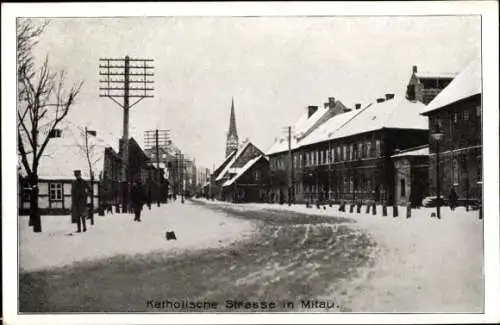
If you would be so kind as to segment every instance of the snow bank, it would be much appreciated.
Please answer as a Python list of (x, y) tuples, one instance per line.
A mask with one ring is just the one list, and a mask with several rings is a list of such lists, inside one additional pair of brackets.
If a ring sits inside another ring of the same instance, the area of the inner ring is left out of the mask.
[[(95, 215), (95, 225), (91, 227), (87, 221), (88, 232), (68, 235), (75, 231), (75, 225), (70, 224), (70, 216), (42, 216), (43, 233), (34, 233), (28, 225), (28, 217), (20, 217), (19, 233), (20, 251), (20, 268), (27, 271), (67, 265), (81, 261), (108, 257), (120, 254), (131, 255), (160, 251), (174, 254), (188, 250), (209, 248), (225, 246), (235, 241), (249, 236), (255, 228), (252, 222), (226, 217), (221, 213), (202, 208), (187, 201), (184, 205), (178, 200), (174, 203), (163, 204), (160, 208), (153, 205), (151, 210), (143, 209), (142, 222), (133, 222), (133, 214), (108, 214), (103, 217)], [(165, 231), (175, 231), (177, 240), (165, 241)]]

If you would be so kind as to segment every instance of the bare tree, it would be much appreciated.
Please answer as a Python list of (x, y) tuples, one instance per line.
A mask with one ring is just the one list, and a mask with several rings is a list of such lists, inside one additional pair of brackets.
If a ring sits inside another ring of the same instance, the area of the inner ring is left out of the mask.
[(31, 187), (30, 212), (30, 223), (33, 227), (35, 232), (41, 232), (41, 221), (38, 206), (38, 168), (45, 149), (51, 138), (56, 134), (59, 123), (66, 117), (84, 82), (75, 83), (68, 91), (65, 86), (65, 71), (52, 72), (49, 66), (48, 56), (37, 70), (33, 53), (33, 49), (47, 24), (37, 26), (30, 20), (19, 19), (17, 23), (17, 45), (18, 99), (17, 106), (18, 152)]

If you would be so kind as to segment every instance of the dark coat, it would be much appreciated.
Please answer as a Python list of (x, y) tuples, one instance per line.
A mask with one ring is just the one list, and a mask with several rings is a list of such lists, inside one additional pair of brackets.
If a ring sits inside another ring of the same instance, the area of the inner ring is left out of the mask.
[(78, 179), (74, 181), (73, 180), (71, 192), (72, 196), (72, 223), (77, 223), (80, 217), (86, 214), (87, 210), (87, 197), (90, 191), (86, 183), (82, 179)]
[(147, 197), (144, 190), (140, 184), (139, 184), (132, 186), (130, 197), (131, 202), (134, 206), (138, 207), (142, 207), (147, 201)]

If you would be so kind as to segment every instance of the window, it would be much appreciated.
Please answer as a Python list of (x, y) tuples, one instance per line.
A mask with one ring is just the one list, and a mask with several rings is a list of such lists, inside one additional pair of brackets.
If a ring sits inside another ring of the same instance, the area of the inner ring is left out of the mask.
[(62, 201), (62, 184), (60, 183), (50, 183), (49, 188), (49, 192), (50, 200), (53, 201)]
[(466, 109), (463, 113), (463, 119), (464, 121), (468, 121), (469, 119), (469, 111), (467, 110)]
[(350, 160), (351, 158), (351, 153), (350, 146), (345, 146), (346, 154), (345, 160)]
[(459, 113), (456, 112), (452, 113), (452, 115), (453, 123), (457, 123), (458, 121), (458, 114)]
[(481, 116), (481, 106), (477, 106), (476, 109), (476, 116), (479, 117)]
[(26, 184), (22, 188), (22, 200), (25, 201), (30, 201), (31, 199), (31, 186)]
[(162, 156), (163, 159), (166, 159), (167, 158), (167, 154), (165, 153), (163, 153)]
[(380, 157), (381, 155), (381, 145), (380, 140), (376, 140), (375, 147), (375, 153), (376, 157)]
[(255, 181), (259, 181), (260, 177), (260, 173), (259, 171), (255, 171), (254, 174)]
[(371, 157), (372, 155), (371, 148), (372, 150), (371, 146), (371, 142), (367, 142), (366, 146), (367, 156), (367, 157)]
[(406, 179), (402, 178), (400, 180), (400, 189), (401, 197), (405, 197), (406, 195), (405, 180)]

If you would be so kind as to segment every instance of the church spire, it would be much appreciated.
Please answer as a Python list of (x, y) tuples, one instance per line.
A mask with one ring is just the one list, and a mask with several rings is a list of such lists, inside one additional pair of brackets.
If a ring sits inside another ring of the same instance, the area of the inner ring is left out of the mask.
[(229, 129), (227, 134), (226, 151), (226, 158), (233, 151), (238, 149), (238, 138), (236, 126), (236, 123), (234, 107), (234, 98), (232, 98), (230, 117)]

